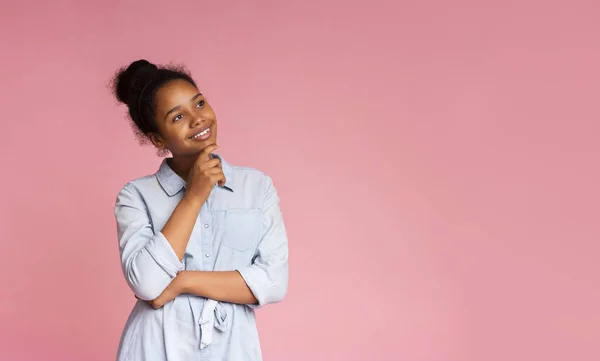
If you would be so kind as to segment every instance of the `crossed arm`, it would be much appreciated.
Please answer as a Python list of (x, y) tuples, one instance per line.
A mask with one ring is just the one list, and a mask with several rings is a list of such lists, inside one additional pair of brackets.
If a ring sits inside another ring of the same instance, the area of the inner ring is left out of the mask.
[(255, 305), (258, 301), (250, 289), (241, 276), (239, 272), (235, 271), (180, 271), (166, 289), (156, 298), (147, 302), (156, 310), (174, 299), (181, 294), (192, 294), (211, 299), (232, 303)]
[(146, 212), (137, 192), (129, 187), (123, 188), (119, 194), (115, 210), (123, 271), (128, 284), (138, 298), (147, 301), (155, 308), (159, 308), (181, 294), (191, 294), (219, 301), (242, 304), (258, 307), (281, 301), (287, 292), (288, 274), (288, 259), (287, 238), (279, 206), (279, 200), (271, 179), (267, 177), (265, 192), (263, 219), (265, 226), (254, 262), (249, 266), (230, 271), (191, 271), (183, 270), (182, 258), (202, 203), (182, 199), (161, 231), (154, 234)]

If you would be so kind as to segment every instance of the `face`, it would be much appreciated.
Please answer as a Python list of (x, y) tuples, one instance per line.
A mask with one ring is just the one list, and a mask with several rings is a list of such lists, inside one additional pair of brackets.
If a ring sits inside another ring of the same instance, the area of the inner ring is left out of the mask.
[(178, 79), (169, 82), (160, 88), (156, 94), (156, 122), (160, 134), (150, 134), (151, 141), (160, 149), (168, 149), (176, 157), (191, 157), (196, 155), (204, 148), (216, 142), (217, 122), (214, 111), (196, 87), (187, 81)]

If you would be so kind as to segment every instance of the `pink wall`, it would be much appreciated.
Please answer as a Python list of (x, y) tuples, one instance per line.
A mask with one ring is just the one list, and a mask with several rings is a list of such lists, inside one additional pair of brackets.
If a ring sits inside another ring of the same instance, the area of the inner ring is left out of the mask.
[(142, 56), (156, 62), (174, 61), (187, 63), (219, 115), (222, 154), (232, 163), (268, 170), (280, 190), (290, 238), (291, 260), (290, 288), (287, 301), (259, 312), (265, 360), (408, 360), (415, 361), (598, 360), (600, 332), (599, 160), (600, 8), (598, 1), (411, 1), (230, 1), (226, 2), (106, 1), (3, 1), (0, 12), (1, 185), (4, 192), (0, 206), (0, 360), (112, 360), (121, 330), (134, 299), (120, 273), (112, 208), (118, 189), (131, 178), (154, 171), (160, 163), (151, 149), (137, 147), (121, 107), (116, 106), (105, 85), (116, 68)]

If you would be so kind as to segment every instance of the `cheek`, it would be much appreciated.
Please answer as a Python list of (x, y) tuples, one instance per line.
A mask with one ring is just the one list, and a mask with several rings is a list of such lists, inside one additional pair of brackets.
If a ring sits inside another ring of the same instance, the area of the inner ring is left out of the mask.
[(185, 135), (178, 131), (178, 129), (169, 129), (168, 131), (164, 132), (164, 134), (163, 138), (166, 142), (166, 144), (170, 147), (177, 147), (178, 144), (182, 143), (183, 139), (184, 139)]
[(205, 116), (209, 117), (214, 120), (216, 121), (215, 113), (213, 109), (210, 105), (209, 105), (204, 108), (205, 112)]

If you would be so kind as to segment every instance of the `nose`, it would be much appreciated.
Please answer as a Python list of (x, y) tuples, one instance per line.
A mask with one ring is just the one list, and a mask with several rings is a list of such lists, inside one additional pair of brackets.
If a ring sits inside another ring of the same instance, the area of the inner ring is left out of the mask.
[(201, 115), (197, 114), (195, 114), (195, 115), (191, 117), (190, 126), (192, 128), (194, 128), (203, 125), (201, 124), (205, 121)]

